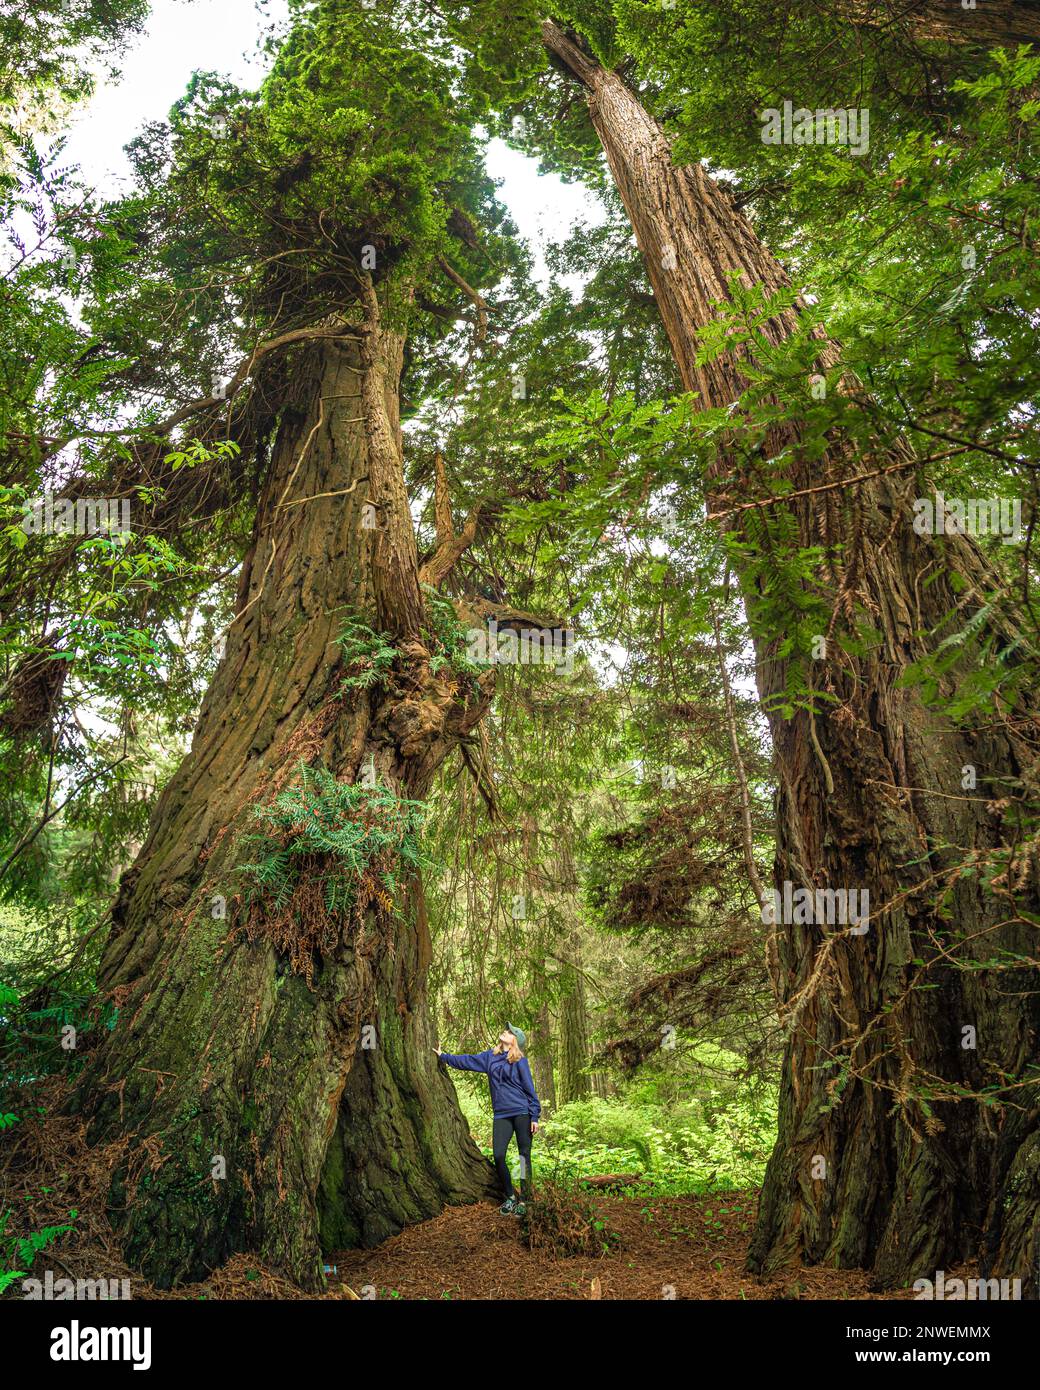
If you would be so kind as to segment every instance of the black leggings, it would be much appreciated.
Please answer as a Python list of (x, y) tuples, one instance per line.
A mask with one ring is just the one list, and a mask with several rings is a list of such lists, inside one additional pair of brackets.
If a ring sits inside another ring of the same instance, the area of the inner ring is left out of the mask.
[(505, 1155), (510, 1141), (515, 1131), (521, 1162), (521, 1191), (525, 1199), (528, 1194), (531, 1170), (531, 1151), (532, 1139), (530, 1114), (525, 1114), (493, 1119), (493, 1152), (496, 1169), (506, 1198), (513, 1196), (513, 1186), (510, 1172)]

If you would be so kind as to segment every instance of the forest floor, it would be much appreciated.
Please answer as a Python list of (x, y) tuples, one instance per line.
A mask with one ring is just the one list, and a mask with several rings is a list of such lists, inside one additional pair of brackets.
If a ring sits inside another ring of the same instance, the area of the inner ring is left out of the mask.
[[(599, 1255), (557, 1256), (552, 1249), (528, 1248), (521, 1223), (489, 1203), (444, 1209), (437, 1217), (408, 1228), (375, 1249), (340, 1252), (325, 1257), (336, 1268), (323, 1295), (309, 1294), (247, 1254), (238, 1254), (200, 1283), (157, 1291), (126, 1265), (107, 1217), (107, 1191), (120, 1145), (88, 1149), (83, 1120), (44, 1109), (7, 1132), (0, 1158), (0, 1213), (6, 1207), (16, 1219), (7, 1238), (69, 1223), (72, 1227), (39, 1253), (30, 1271), (35, 1278), (50, 1267), (58, 1279), (129, 1279), (133, 1299), (263, 1300), (267, 1299), (544, 1300), (641, 1300), (912, 1299), (911, 1290), (871, 1293), (867, 1273), (819, 1267), (786, 1271), (782, 1277), (759, 1281), (743, 1270), (757, 1203), (756, 1191), (681, 1196), (589, 1194), (603, 1228), (598, 1237), (617, 1246)], [(24, 1297), (19, 1281), (6, 1290), (5, 1300)], [(950, 1270), (948, 1277), (971, 1277), (974, 1270)], [(62, 1096), (47, 1096), (56, 1107)]]
[(330, 1287), (344, 1283), (361, 1297), (440, 1300), (524, 1299), (529, 1300), (659, 1300), (663, 1298), (721, 1300), (908, 1299), (914, 1296), (911, 1290), (871, 1293), (866, 1272), (817, 1267), (787, 1271), (783, 1277), (759, 1281), (743, 1269), (757, 1204), (757, 1192), (639, 1198), (603, 1196), (593, 1198), (603, 1222), (620, 1237), (619, 1249), (599, 1256), (556, 1257), (550, 1252), (527, 1248), (518, 1219), (501, 1215), (493, 1204), (448, 1208), (435, 1218), (408, 1228), (375, 1249), (346, 1251), (327, 1257), (338, 1273), (329, 1276)]

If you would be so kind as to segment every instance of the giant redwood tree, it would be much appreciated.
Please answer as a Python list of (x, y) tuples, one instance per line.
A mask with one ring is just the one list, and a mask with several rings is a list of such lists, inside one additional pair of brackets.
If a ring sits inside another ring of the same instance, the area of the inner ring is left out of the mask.
[[(113, 1192), (128, 1258), (160, 1281), (199, 1274), (236, 1248), (252, 1248), (309, 1284), (319, 1276), (319, 1215), (331, 1242), (373, 1241), (453, 1200), (473, 1199), (487, 1179), (432, 1053), (424, 987), (429, 951), (419, 877), (407, 856), (411, 803), (423, 797), (440, 760), (479, 722), (489, 695), (433, 669), (412, 523), (403, 484), (397, 414), (402, 338), (379, 324), (377, 293), (368, 289), (369, 314), (299, 358), (295, 386), (300, 403), (279, 422), (257, 512), (254, 542), (243, 569), (238, 610), (186, 760), (163, 793), (138, 860), (124, 876), (102, 965), (101, 985), (120, 1006), (119, 1022), (83, 1086), (95, 1140), (127, 1134), (131, 1146)], [(247, 906), (235, 870), (253, 857), (243, 842), (257, 808), (295, 793), (277, 848), (293, 847), (316, 820), (329, 834), (310, 838), (286, 887), (264, 888)], [(375, 686), (349, 680), (372, 667), (347, 668), (337, 642), (345, 611), (365, 618), (395, 655)], [(356, 881), (330, 913), (325, 888), (344, 824), (357, 833)], [(302, 770), (318, 766), (356, 797), (313, 794)]]
[[(451, 95), (458, 76), (447, 53), (361, 10), (349, 19), (332, 5), (302, 14), (260, 96), (251, 99), (201, 78), (173, 118), (173, 134), (153, 129), (136, 146), (141, 194), (106, 212), (120, 247), (90, 245), (96, 284), (121, 274), (129, 306), (101, 293), (88, 308), (101, 353), (118, 355), (133, 340), (138, 364), (126, 390), (181, 403), (93, 461), (110, 494), (131, 493), (142, 510), (139, 530), (174, 537), (221, 526), (228, 511), (253, 517), (236, 599), (188, 754), (158, 800), (141, 852), (121, 880), (99, 973), (104, 998), (117, 1008), (114, 1026), (92, 1056), (73, 1101), (88, 1117), (90, 1142), (117, 1145), (110, 1209), (129, 1261), (160, 1285), (200, 1276), (236, 1250), (251, 1250), (311, 1288), (321, 1283), (321, 1248), (373, 1242), (453, 1201), (473, 1200), (489, 1190), (490, 1167), (471, 1142), (448, 1080), (437, 1068), (425, 994), (430, 948), (420, 877), (421, 802), (441, 761), (473, 732), (491, 702), (493, 673), (466, 662), (463, 629), (490, 619), (523, 629), (525, 614), (476, 598), (460, 609), (441, 590), (478, 530), (479, 510), (455, 529), (445, 461), (433, 461), (436, 544), (420, 558), (404, 470), (400, 416), (404, 359), (430, 350), (457, 319), (479, 339), (486, 330), (486, 304), (476, 288), (509, 256), (471, 132), (477, 112)], [(203, 394), (182, 388), (202, 371)], [(164, 334), (162, 353), (143, 346)]]
[[(541, 36), (555, 63), (584, 88), (589, 114), (634, 231), (683, 383), (707, 410), (717, 446), (707, 472), (707, 505), (726, 530), (756, 647), (758, 688), (770, 722), (778, 784), (776, 885), (868, 890), (871, 904), (869, 931), (797, 917), (776, 924), (784, 1019), (788, 1034), (782, 1077), (778, 1143), (768, 1168), (750, 1260), (752, 1270), (770, 1271), (799, 1260), (872, 1268), (882, 1284), (897, 1285), (976, 1256), (988, 1271), (1032, 1284), (1040, 1219), (1040, 980), (1036, 936), (1040, 910), (1032, 837), (1037, 741), (1036, 673), (1026, 629), (994, 567), (971, 537), (919, 535), (911, 525), (924, 467), (898, 434), (852, 439), (841, 427), (807, 431), (788, 404), (748, 388), (762, 381), (761, 356), (798, 335), (805, 305), (748, 220), (700, 164), (677, 161), (663, 127), (625, 79), (594, 55), (610, 25), (581, 13), (591, 43), (549, 20)], [(837, 362), (838, 349), (816, 325), (803, 336), (802, 371), (869, 409), (869, 396)], [(1001, 662), (1005, 682), (986, 709), (958, 719), (946, 710), (957, 690)], [(791, 698), (802, 683), (796, 626), (815, 603), (820, 603), (809, 699)], [(775, 599), (794, 554), (812, 557), (793, 583), (800, 598), (783, 614)], [(952, 644), (954, 649), (930, 687), (911, 673)], [(751, 398), (764, 408), (749, 435)], [(648, 43), (657, 72), (668, 62)]]

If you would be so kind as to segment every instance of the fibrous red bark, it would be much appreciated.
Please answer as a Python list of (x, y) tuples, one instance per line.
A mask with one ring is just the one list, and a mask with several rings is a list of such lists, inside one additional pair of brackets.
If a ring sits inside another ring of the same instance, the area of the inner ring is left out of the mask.
[[(852, 610), (866, 616), (875, 635), (862, 651), (831, 640), (814, 676), (828, 703), (784, 720), (774, 710), (790, 674), (781, 638), (755, 623), (761, 576), (740, 576), (756, 645), (758, 688), (770, 718), (778, 786), (776, 885), (868, 890), (873, 908), (865, 935), (822, 923), (781, 922), (776, 939), (788, 1036), (782, 1074), (778, 1141), (768, 1168), (750, 1258), (751, 1269), (764, 1272), (798, 1261), (873, 1268), (881, 1284), (901, 1284), (971, 1256), (1002, 1277), (1019, 1277), (1034, 1294), (1040, 1205), (1040, 979), (1032, 914), (1040, 912), (1040, 888), (1033, 851), (1012, 852), (1019, 829), (1007, 801), (1033, 786), (1037, 738), (1035, 691), (1027, 684), (1021, 705), (970, 727), (957, 726), (900, 679), (929, 649), (930, 635), (954, 611), (977, 616), (977, 631), (1017, 639), (1013, 620), (998, 602), (982, 613), (999, 585), (976, 545), (964, 536), (930, 539), (913, 531), (914, 459), (902, 445), (891, 449), (868, 471), (837, 438), (821, 461), (799, 458), (797, 429), (780, 424), (766, 441), (768, 458), (786, 450), (795, 546), (825, 546), (830, 570), (821, 580), (839, 619)], [(628, 212), (683, 383), (706, 407), (730, 407), (746, 387), (738, 354), (698, 361), (699, 333), (731, 295), (729, 276), (771, 294), (790, 289), (785, 272), (716, 183), (698, 165), (676, 167), (666, 134), (629, 88), (556, 24), (545, 22), (542, 37), (549, 52), (586, 87), (590, 115)], [(720, 455), (708, 480), (711, 509), (748, 540), (756, 511), (733, 510), (733, 496), (752, 480), (734, 475), (734, 458)], [(986, 890), (966, 864), (994, 863), (1010, 853), (1014, 896)], [(797, 324), (798, 302), (764, 327), (765, 338), (778, 344)], [(978, 769), (980, 794), (963, 795), (962, 768)], [(875, 475), (853, 487), (843, 481), (866, 471)], [(821, 339), (821, 365), (834, 359)]]

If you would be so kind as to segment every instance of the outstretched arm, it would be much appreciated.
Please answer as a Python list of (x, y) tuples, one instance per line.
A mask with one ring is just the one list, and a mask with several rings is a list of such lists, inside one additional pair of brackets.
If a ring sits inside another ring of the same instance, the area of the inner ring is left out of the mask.
[(442, 1052), (438, 1050), (439, 1060), (456, 1069), (466, 1071), (487, 1072), (490, 1060), (493, 1054), (490, 1050), (476, 1054), (453, 1054)]

